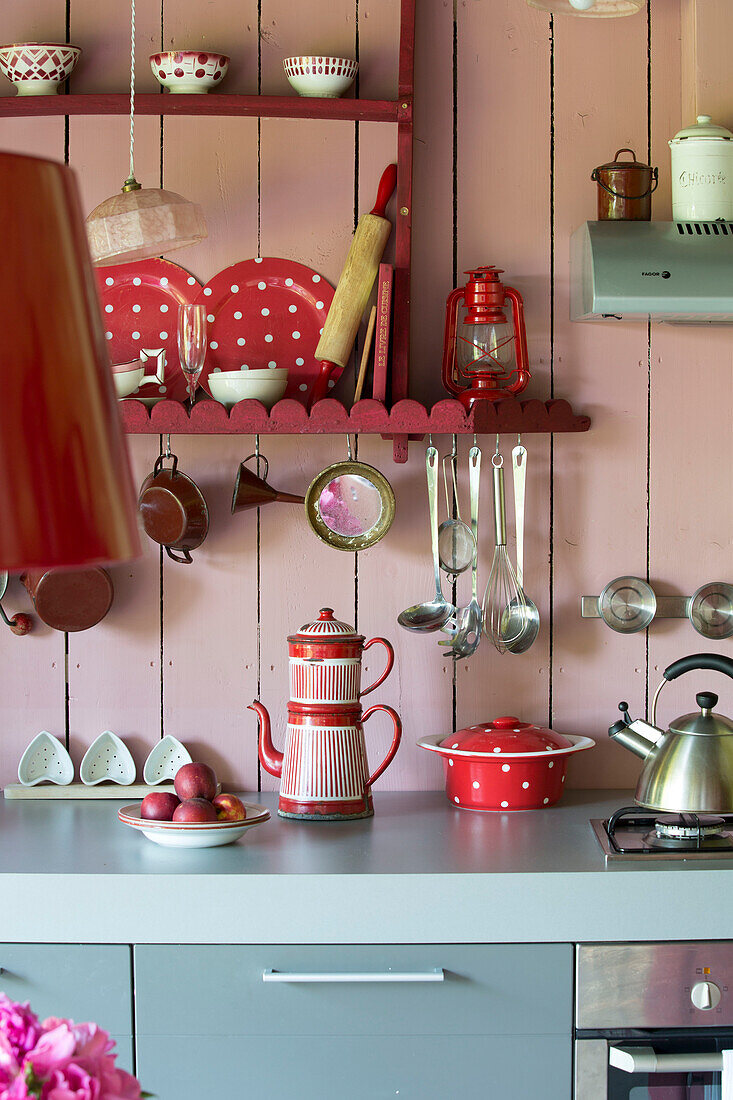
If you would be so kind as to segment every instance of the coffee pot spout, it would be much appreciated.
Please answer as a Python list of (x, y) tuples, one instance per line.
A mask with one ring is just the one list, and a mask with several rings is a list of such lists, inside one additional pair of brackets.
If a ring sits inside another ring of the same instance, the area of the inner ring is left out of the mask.
[(256, 699), (248, 708), (257, 712), (259, 727), (258, 752), (260, 761), (265, 769), (274, 776), (281, 777), (283, 764), (283, 753), (276, 750), (273, 744), (271, 734), (271, 724), (268, 710)]
[(618, 707), (624, 717), (614, 723), (608, 730), (610, 737), (642, 759), (646, 759), (649, 754), (654, 748), (664, 731), (640, 718), (632, 722), (628, 714), (628, 706), (627, 702), (621, 702)]

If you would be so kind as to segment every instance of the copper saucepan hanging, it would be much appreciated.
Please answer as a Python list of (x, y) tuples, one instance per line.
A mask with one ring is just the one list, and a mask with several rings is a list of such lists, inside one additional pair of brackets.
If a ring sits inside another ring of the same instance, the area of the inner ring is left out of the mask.
[(103, 568), (94, 567), (80, 570), (51, 569), (30, 570), (20, 578), (30, 595), (39, 618), (51, 628), (64, 632), (75, 632), (85, 630), (97, 625), (108, 613), (114, 598), (114, 590), (110, 575)]
[[(164, 547), (169, 557), (176, 562), (187, 564), (192, 562), (191, 551), (197, 549), (206, 538), (209, 527), (209, 511), (202, 493), (193, 480), (178, 470), (178, 458), (169, 452), (157, 458), (153, 471), (145, 480), (139, 493), (138, 506), (146, 533), (151, 539)], [(163, 464), (169, 457), (172, 461), (172, 467), (166, 469)]]
[(348, 460), (336, 463), (326, 468), (311, 482), (305, 497), (305, 511), (310, 525), (319, 538), (333, 548), (345, 551), (358, 551), (371, 547), (384, 537), (391, 526), (395, 515), (395, 497), (391, 485), (381, 472), (367, 463), (353, 460), (349, 439), (348, 446)]

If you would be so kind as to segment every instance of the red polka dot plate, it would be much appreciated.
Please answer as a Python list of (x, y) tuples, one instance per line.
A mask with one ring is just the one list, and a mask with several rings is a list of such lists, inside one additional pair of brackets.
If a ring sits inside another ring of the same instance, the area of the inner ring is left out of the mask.
[[(209, 393), (208, 376), (212, 372), (244, 369), (289, 368), (288, 385), (285, 396), (306, 402), (322, 367), (314, 355), (335, 290), (316, 272), (299, 262), (276, 258), (257, 258), (237, 263), (217, 274), (199, 293), (197, 301), (208, 306), (208, 351), (201, 382)], [(338, 368), (333, 371), (329, 385), (333, 385), (342, 371)]]
[(165, 383), (159, 386), (147, 385), (140, 393), (140, 400), (169, 398), (183, 402), (188, 396), (186, 379), (181, 370), (177, 344), (178, 309), (181, 304), (193, 302), (202, 286), (195, 277), (178, 265), (166, 259), (153, 258), (149, 260), (97, 269), (96, 274), (109, 357), (112, 364), (129, 362), (138, 358), (142, 350), (165, 348), (166, 354)]

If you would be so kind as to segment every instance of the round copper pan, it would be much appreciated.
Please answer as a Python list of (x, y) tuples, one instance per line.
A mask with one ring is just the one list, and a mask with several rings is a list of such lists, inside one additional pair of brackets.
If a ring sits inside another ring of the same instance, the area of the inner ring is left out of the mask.
[[(177, 457), (171, 454), (172, 464), (171, 469), (163, 468), (163, 455), (157, 459), (153, 472), (146, 479), (141, 488), (138, 503), (145, 531), (150, 538), (164, 547), (169, 557), (176, 561), (187, 564), (192, 562), (191, 551), (198, 548), (206, 538), (209, 527), (209, 514), (205, 499), (198, 487), (191, 478), (177, 470)], [(181, 551), (179, 556), (172, 551)]]
[(91, 628), (103, 619), (113, 603), (114, 591), (110, 575), (102, 568), (94, 567), (82, 570), (32, 570), (22, 575), (21, 580), (30, 595), (39, 618), (49, 626), (60, 631), (75, 632)]

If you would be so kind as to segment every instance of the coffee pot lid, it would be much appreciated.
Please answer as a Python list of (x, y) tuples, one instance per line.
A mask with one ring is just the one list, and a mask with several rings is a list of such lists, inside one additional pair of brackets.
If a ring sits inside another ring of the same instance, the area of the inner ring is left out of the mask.
[(322, 608), (319, 613), (318, 618), (302, 626), (296, 635), (289, 637), (288, 641), (298, 641), (307, 640), (312, 641), (316, 639), (324, 641), (337, 640), (348, 638), (356, 639), (360, 637), (352, 626), (335, 618), (332, 608)]
[(712, 712), (718, 701), (718, 696), (712, 692), (699, 692), (696, 696), (696, 701), (701, 710), (678, 717), (670, 725), (670, 732), (707, 736), (724, 736), (733, 734), (733, 721), (723, 715)]
[(712, 122), (711, 116), (698, 114), (696, 123), (682, 129), (677, 133), (670, 143), (683, 141), (691, 138), (714, 139), (733, 140), (733, 133), (724, 126)]

